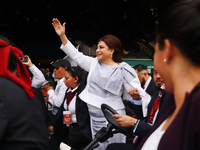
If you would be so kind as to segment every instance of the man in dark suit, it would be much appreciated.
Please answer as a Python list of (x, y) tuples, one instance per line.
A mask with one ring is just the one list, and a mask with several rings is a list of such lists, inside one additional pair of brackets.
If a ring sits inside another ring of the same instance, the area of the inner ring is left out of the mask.
[(33, 95), (37, 93), (31, 90), (31, 81), (28, 72), (20, 59), (23, 55), (22, 51), (15, 47), (10, 46), (4, 41), (0, 39), (0, 57), (1, 61), (0, 66), (0, 123), (0, 149), (5, 150), (9, 149), (10, 150), (49, 150), (48, 141), (48, 135), (44, 120), (44, 114), (41, 107), (39, 101), (35, 95)]
[(142, 64), (139, 64), (133, 67), (138, 75), (138, 77), (140, 81), (142, 87), (149, 95), (153, 96), (153, 95), (156, 90), (156, 86), (154, 81), (152, 77), (151, 78), (151, 74), (150, 76), (147, 71), (147, 67), (146, 66)]
[[(133, 131), (134, 135), (136, 135), (133, 141), (134, 144), (126, 143), (116, 143), (110, 144), (107, 148), (107, 150), (118, 150), (131, 149), (129, 150), (137, 149), (138, 146), (140, 142), (151, 130), (154, 123), (156, 119), (158, 114), (162, 108), (167, 99), (171, 96), (168, 94), (162, 89), (161, 88), (164, 84), (163, 80), (162, 79), (155, 69), (154, 70), (154, 79), (157, 89), (157, 90), (153, 95), (151, 100), (148, 106), (148, 111), (147, 116), (148, 117), (144, 118), (142, 112), (142, 107), (143, 106), (134, 104), (134, 101), (137, 101), (135, 100), (133, 100), (133, 106), (132, 107), (137, 116), (137, 119), (126, 115), (114, 115), (112, 116), (117, 118), (116, 120), (119, 125), (125, 127), (133, 127)], [(135, 97), (140, 97), (139, 94), (134, 95), (133, 93), (134, 96), (135, 99), (138, 99)], [(134, 91), (131, 92), (135, 93), (134, 92)]]

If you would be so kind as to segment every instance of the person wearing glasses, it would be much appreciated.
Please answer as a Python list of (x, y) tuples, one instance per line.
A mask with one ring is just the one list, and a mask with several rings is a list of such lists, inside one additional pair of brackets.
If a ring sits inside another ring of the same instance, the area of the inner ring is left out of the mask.
[(62, 103), (65, 95), (65, 92), (67, 88), (64, 83), (63, 80), (64, 82), (65, 71), (66, 69), (71, 67), (71, 65), (68, 60), (63, 59), (59, 59), (51, 66), (55, 69), (53, 69), (55, 76), (56, 79), (58, 79), (57, 84), (55, 88), (55, 90), (52, 86), (46, 87), (48, 96), (46, 97), (45, 101), (51, 103), (53, 107), (52, 110), (52, 115), (55, 116), (58, 111), (58, 110)]

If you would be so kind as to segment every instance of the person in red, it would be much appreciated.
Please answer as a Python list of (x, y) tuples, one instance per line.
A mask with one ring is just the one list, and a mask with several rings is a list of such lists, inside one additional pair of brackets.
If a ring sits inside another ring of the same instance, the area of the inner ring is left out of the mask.
[[(127, 115), (118, 115), (116, 114), (112, 116), (117, 118), (116, 120), (119, 125), (123, 127), (133, 127), (133, 133), (135, 136), (134, 141), (133, 139), (133, 144), (131, 143), (116, 143), (110, 144), (107, 148), (107, 150), (125, 150), (123, 149), (130, 150), (137, 149), (138, 146), (143, 138), (150, 132), (159, 112), (162, 108), (163, 104), (167, 101), (167, 99), (171, 96), (165, 92), (164, 89), (160, 88), (164, 86), (164, 83), (161, 77), (157, 71), (156, 68), (154, 68), (153, 75), (154, 80), (157, 90), (153, 95), (151, 100), (148, 106), (148, 111), (147, 116), (145, 119), (143, 116), (141, 108), (141, 107), (142, 106), (137, 104), (141, 102), (140, 101), (132, 100), (133, 106), (132, 104), (132, 108), (136, 114), (138, 118), (137, 119), (129, 116)], [(135, 99), (137, 99), (136, 96), (139, 96), (137, 89), (135, 89), (129, 92), (133, 93), (131, 94), (135, 93)], [(135, 102), (136, 104), (133, 103)]]
[(0, 128), (0, 149), (3, 150), (11, 149), (14, 150), (31, 150), (35, 149), (40, 150), (49, 150), (48, 141), (48, 135), (47, 130), (45, 124), (44, 114), (41, 106), (36, 96), (37, 92), (34, 92), (31, 88), (31, 80), (28, 72), (26, 68), (22, 62), (20, 58), (24, 56), (22, 51), (16, 47), (14, 47), (8, 44), (3, 40), (0, 39), (0, 61), (1, 59), (0, 68)]

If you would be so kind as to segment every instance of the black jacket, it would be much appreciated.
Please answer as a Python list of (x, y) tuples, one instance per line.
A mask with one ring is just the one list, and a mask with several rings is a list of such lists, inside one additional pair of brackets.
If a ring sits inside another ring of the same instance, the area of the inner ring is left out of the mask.
[[(132, 108), (133, 109), (137, 116), (140, 121), (136, 129), (135, 134), (135, 135), (139, 136), (139, 138), (137, 144), (139, 144), (141, 140), (142, 139), (151, 131), (152, 127), (152, 126), (147, 123), (148, 119), (149, 116), (155, 100), (156, 100), (159, 94), (159, 91), (155, 92), (148, 106), (148, 108), (147, 117), (144, 118), (142, 114), (142, 106), (134, 105), (133, 103)], [(160, 111), (167, 100), (167, 98), (168, 100), (170, 96), (171, 95), (167, 94), (164, 90), (160, 101), (159, 107), (159, 111), (158, 113), (159, 115)]]
[[(80, 99), (78, 95), (82, 92), (85, 87), (86, 86), (79, 85), (77, 94), (76, 103), (76, 112), (77, 122), (80, 130), (83, 134), (88, 140), (92, 140), (90, 124), (90, 116), (88, 110), (87, 104), (83, 101)], [(68, 133), (68, 131), (65, 124), (63, 124), (63, 111), (65, 111), (63, 105), (66, 98), (66, 94), (62, 104), (58, 112), (54, 118), (52, 124), (54, 127), (54, 131), (56, 139), (60, 139), (58, 140), (63, 141), (65, 140)]]
[(151, 96), (153, 96), (156, 91), (156, 86), (154, 81), (153, 78), (152, 78), (148, 86), (145, 91)]
[(36, 97), (30, 98), (24, 90), (18, 85), (12, 81), (4, 77), (0, 76), (0, 149), (2, 150), (6, 149), (19, 150), (49, 150), (48, 143), (48, 136), (47, 129), (45, 123), (44, 114), (39, 101)]

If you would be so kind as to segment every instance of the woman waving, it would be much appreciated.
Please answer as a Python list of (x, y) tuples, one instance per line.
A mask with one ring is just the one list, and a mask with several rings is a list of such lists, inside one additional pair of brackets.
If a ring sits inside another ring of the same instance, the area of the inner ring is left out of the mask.
[[(101, 38), (99, 41), (96, 52), (97, 57), (95, 58), (84, 55), (75, 48), (68, 39), (65, 33), (65, 22), (62, 26), (58, 19), (53, 19), (53, 25), (56, 32), (60, 38), (62, 42), (61, 49), (78, 64), (81, 68), (85, 69), (88, 73), (87, 83), (86, 87), (80, 95), (79, 95), (81, 99), (87, 103), (89, 110), (91, 121), (91, 126), (93, 138), (94, 136), (102, 127), (107, 125), (107, 122), (101, 110), (101, 104), (105, 103), (105, 104), (109, 105), (115, 109), (121, 115), (125, 114), (125, 108), (121, 97), (123, 93), (126, 95), (128, 90), (130, 90), (133, 88), (137, 88), (141, 96), (143, 107), (143, 115), (146, 116), (147, 105), (150, 100), (150, 96), (142, 89), (138, 78), (136, 73), (134, 69), (126, 63), (122, 62), (120, 52), (122, 47), (121, 42), (118, 38), (112, 35), (107, 35)], [(100, 144), (100, 146), (96, 149), (105, 149), (108, 144), (116, 142), (121, 143), (125, 142), (125, 136), (121, 134), (116, 134), (105, 142)]]

